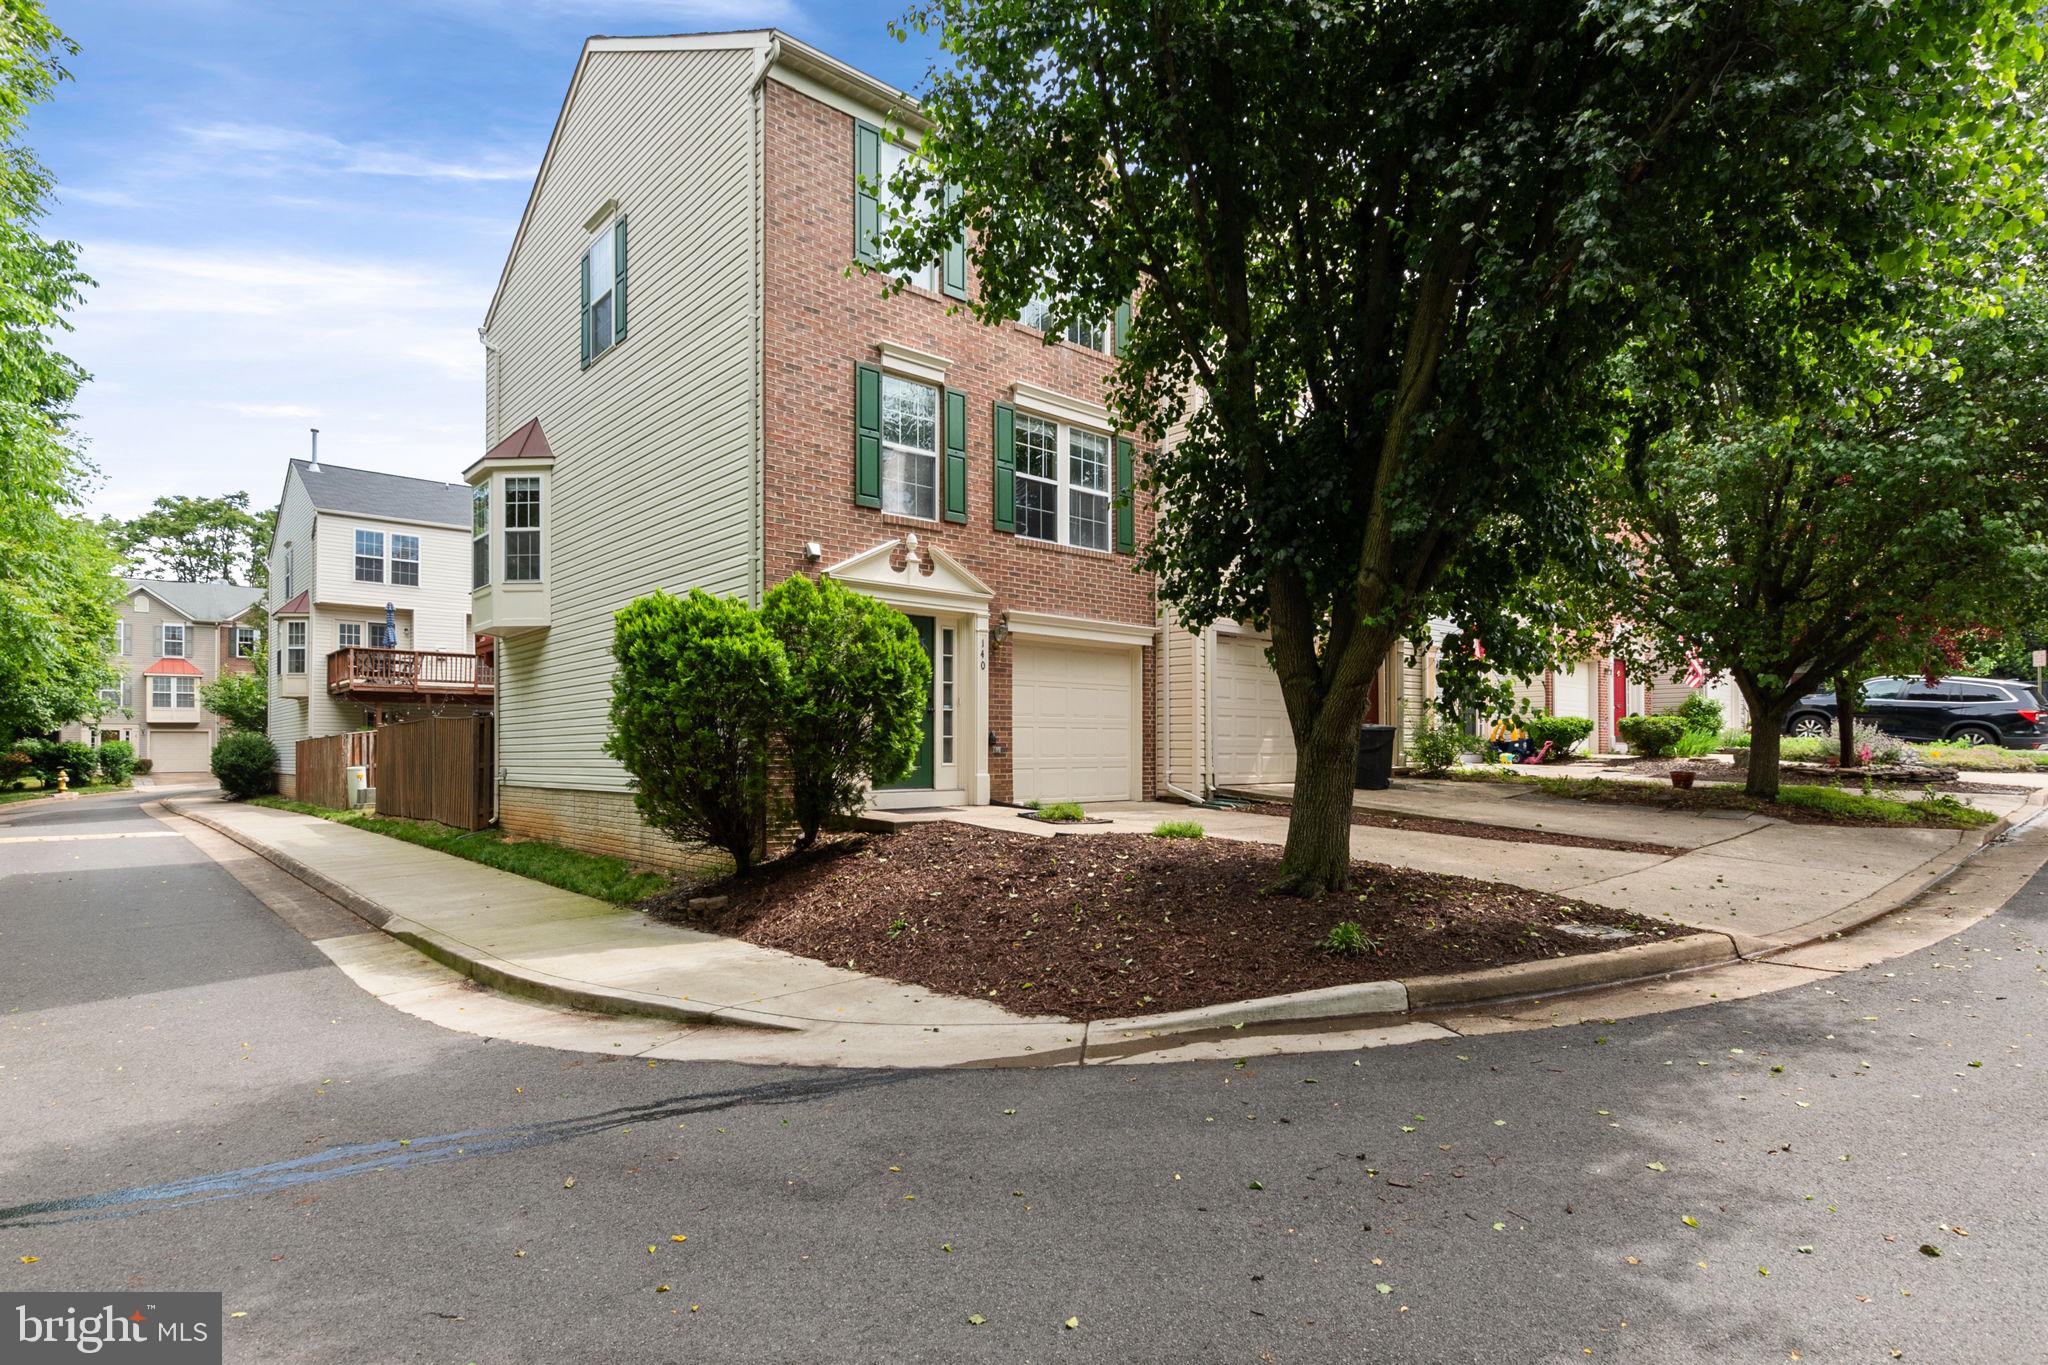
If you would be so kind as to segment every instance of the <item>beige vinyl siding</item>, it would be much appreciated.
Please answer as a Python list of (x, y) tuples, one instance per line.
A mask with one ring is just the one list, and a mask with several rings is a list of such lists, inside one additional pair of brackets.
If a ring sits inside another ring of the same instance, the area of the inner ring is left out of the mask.
[[(501, 643), (498, 674), (499, 758), (507, 784), (624, 791), (625, 773), (600, 751), (607, 732), (613, 615), (622, 606), (657, 587), (751, 596), (758, 591), (756, 242), (751, 51), (592, 52), (587, 58), (492, 318), (487, 446), (537, 416), (557, 459), (550, 476), (547, 577), (552, 597), (551, 630)], [(590, 238), (584, 224), (611, 201), (629, 217), (629, 336), (585, 368), (580, 367), (577, 264)]]
[[(381, 620), (387, 602), (400, 614), (400, 647), (465, 653), (473, 646), (467, 625), (470, 608), (470, 535), (468, 530), (387, 520), (323, 511), (318, 517), (316, 537), (318, 590), (314, 595), (314, 608), (331, 616), (316, 642), (321, 660), (336, 647), (336, 622), (344, 620)], [(385, 581), (360, 583), (354, 576), (355, 530), (381, 531), (385, 538)], [(420, 538), (420, 583), (413, 587), (390, 583), (390, 537), (397, 533)], [(411, 629), (409, 640), (404, 628), (409, 622)]]
[(1398, 680), (1400, 699), (1398, 714), (1395, 759), (1396, 763), (1405, 763), (1417, 729), (1426, 713), (1426, 704), (1430, 697), (1425, 659), (1427, 651), (1416, 654), (1412, 661), (1408, 657), (1408, 645), (1403, 641), (1393, 646), (1390, 671)]
[(1164, 662), (1159, 710), (1158, 736), (1169, 769), (1161, 778), (1173, 785), (1200, 794), (1204, 792), (1207, 778), (1203, 762), (1206, 713), (1201, 689), (1204, 684), (1200, 657), (1206, 634), (1199, 636), (1184, 629), (1169, 609), (1161, 612), (1161, 637)]
[[(266, 612), (273, 613), (285, 602), (284, 548), (288, 543), (296, 545), (294, 592), (307, 590), (313, 586), (315, 557), (313, 541), (314, 511), (294, 467), (288, 466), (269, 558)], [(308, 736), (308, 700), (280, 697), (275, 654), (284, 647), (284, 631), (273, 615), (267, 629), (270, 656), (261, 661), (269, 681), (268, 733), (277, 749), (281, 773), (295, 773), (295, 742)], [(308, 657), (309, 693), (311, 697), (312, 641), (309, 624)], [(324, 674), (320, 691), (324, 695)]]

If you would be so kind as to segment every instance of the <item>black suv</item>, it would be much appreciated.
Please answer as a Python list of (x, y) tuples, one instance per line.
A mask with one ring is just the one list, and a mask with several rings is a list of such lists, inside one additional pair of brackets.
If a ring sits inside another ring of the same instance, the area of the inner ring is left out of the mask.
[[(2048, 707), (2031, 684), (2013, 681), (1950, 677), (1929, 685), (1923, 677), (1876, 677), (1865, 682), (1857, 718), (1875, 724), (1880, 730), (1910, 741), (1972, 743), (2030, 749), (2048, 744)], [(1787, 720), (1786, 733), (1796, 736), (1816, 736), (1831, 733), (1836, 701), (1831, 690), (1802, 696)]]

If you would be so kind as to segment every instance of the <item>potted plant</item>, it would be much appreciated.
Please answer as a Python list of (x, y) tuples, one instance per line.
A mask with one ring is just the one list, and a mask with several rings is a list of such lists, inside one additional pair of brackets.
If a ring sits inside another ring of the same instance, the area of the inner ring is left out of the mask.
[(1695, 775), (1694, 771), (1683, 769), (1669, 771), (1668, 777), (1672, 785), (1679, 790), (1689, 790), (1693, 787)]

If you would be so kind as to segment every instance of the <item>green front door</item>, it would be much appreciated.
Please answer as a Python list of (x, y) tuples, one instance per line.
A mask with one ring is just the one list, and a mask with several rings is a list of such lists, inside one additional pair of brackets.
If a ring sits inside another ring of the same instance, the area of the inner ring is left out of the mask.
[[(914, 764), (900, 781), (882, 785), (882, 789), (932, 789), (934, 785), (934, 756), (933, 711), (929, 699), (923, 715), (921, 743)], [(933, 617), (912, 615), (908, 617), (916, 630), (920, 645), (929, 662), (934, 656), (935, 650)]]

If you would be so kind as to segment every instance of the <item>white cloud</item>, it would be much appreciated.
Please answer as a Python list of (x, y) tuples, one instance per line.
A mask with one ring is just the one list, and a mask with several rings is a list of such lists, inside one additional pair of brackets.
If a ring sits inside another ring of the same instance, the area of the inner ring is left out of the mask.
[(469, 161), (441, 158), (390, 145), (347, 142), (321, 133), (277, 125), (240, 122), (217, 122), (183, 128), (186, 137), (213, 155), (230, 158), (221, 169), (259, 175), (327, 173), (466, 182), (521, 181), (531, 178), (534, 169), (529, 156), (497, 151)]
[(305, 418), (310, 419), (320, 417), (319, 409), (297, 404), (281, 403), (270, 404), (231, 402), (215, 402), (209, 406), (251, 417)]

